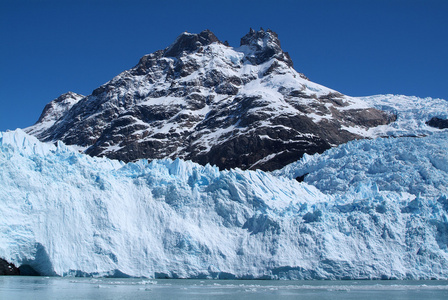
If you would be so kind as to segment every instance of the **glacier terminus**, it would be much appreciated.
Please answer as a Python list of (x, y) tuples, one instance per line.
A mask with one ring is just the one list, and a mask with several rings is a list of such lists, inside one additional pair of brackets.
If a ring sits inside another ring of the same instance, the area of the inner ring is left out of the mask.
[[(2, 239), (0, 256), (18, 266), (27, 265), (41, 275), (80, 276), (130, 276), (156, 278), (369, 279), (387, 278), (410, 279), (447, 278), (448, 272), (447, 235), (448, 231), (447, 166), (448, 134), (444, 132), (421, 138), (402, 138), (355, 141), (323, 154), (305, 158), (273, 174), (260, 171), (224, 170), (181, 160), (156, 160), (149, 163), (144, 160), (127, 164), (105, 158), (92, 158), (60, 143), (55, 145), (43, 143), (19, 130), (17, 131), (2, 133), (0, 151), (1, 174), (0, 205)], [(303, 170), (309, 172), (304, 183), (289, 177)], [(365, 163), (351, 160), (352, 156), (372, 157)], [(343, 167), (350, 161), (354, 167)], [(377, 178), (390, 178), (386, 182)]]

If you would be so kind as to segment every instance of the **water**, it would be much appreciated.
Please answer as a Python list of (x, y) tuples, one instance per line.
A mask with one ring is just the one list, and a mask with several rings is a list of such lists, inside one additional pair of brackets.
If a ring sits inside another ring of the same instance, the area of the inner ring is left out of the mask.
[(136, 279), (74, 278), (5, 276), (0, 276), (0, 299), (58, 299), (62, 300), (77, 299), (108, 299), (112, 300), (125, 299), (180, 299), (184, 300), (195, 299), (246, 299), (250, 300), (277, 299), (329, 299), (333, 300), (360, 299), (448, 299), (448, 281), (290, 281), (232, 280), (158, 280)]

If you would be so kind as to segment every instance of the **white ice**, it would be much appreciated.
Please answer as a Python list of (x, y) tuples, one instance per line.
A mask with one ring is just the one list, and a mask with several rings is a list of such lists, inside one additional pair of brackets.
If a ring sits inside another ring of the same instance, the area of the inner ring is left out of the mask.
[[(44, 144), (20, 130), (0, 134), (0, 257), (19, 265), (28, 264), (43, 275), (121, 275), (153, 277), (212, 278), (327, 278), (448, 278), (447, 153), (447, 133), (442, 133), (419, 139), (402, 138), (353, 142), (313, 157), (307, 156), (297, 165), (276, 174), (254, 171), (233, 170), (220, 172), (216, 167), (199, 165), (179, 160), (140, 161), (126, 164), (116, 161), (86, 156), (61, 143), (56, 145)], [(309, 183), (300, 183), (293, 179), (299, 166), (310, 173), (305, 180)], [(351, 163), (350, 158), (359, 158), (363, 160)]]

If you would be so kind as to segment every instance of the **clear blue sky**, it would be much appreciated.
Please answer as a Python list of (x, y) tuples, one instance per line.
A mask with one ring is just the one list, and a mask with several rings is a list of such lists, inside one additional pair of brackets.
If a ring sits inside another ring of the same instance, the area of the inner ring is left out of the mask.
[(89, 95), (96, 88), (121, 72), (134, 66), (142, 55), (167, 47), (183, 31), (196, 33), (209, 28), (223, 41), (228, 40), (231, 46), (239, 46), (240, 38), (252, 28), (272, 29), (278, 33), (283, 49), (290, 53), (296, 70), (305, 74), (313, 81), (353, 96), (360, 96), (387, 93), (434, 97), (448, 99), (448, 1), (444, 0), (374, 0), (313, 0), (203, 1), (81, 0), (0, 0), (0, 131), (30, 126), (35, 123), (46, 103), (68, 91)]

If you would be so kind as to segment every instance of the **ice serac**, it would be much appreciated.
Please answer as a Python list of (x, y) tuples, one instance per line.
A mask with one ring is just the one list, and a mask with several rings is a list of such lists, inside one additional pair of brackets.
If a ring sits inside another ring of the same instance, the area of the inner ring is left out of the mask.
[[(276, 175), (260, 171), (237, 170), (221, 171), (216, 167), (179, 160), (155, 160), (150, 163), (144, 160), (126, 164), (118, 161), (81, 154), (60, 142), (56, 145), (43, 143), (21, 131), (0, 133), (0, 262), (6, 261), (31, 274), (71, 276), (139, 276), (162, 278), (364, 279), (448, 279), (448, 132), (436, 132), (427, 137), (366, 140), (353, 142), (313, 156), (306, 156), (296, 165), (291, 165)], [(303, 167), (308, 173), (303, 184), (293, 178)]]
[(178, 158), (187, 159), (205, 165), (209, 163), (223, 169), (231, 168), (273, 170), (295, 161), (305, 153), (320, 153), (333, 146), (355, 139), (363, 138), (368, 129), (394, 121), (394, 115), (369, 106), (364, 102), (309, 81), (305, 76), (292, 68), (292, 61), (288, 54), (282, 50), (277, 34), (269, 29), (256, 31), (252, 30), (242, 38), (240, 47), (231, 47), (221, 42), (209, 29), (197, 34), (184, 32), (168, 47), (142, 57), (135, 67), (120, 74), (77, 102), (50, 126), (43, 126), (41, 121), (26, 130), (44, 141), (54, 141), (60, 140), (69, 145), (75, 145), (91, 156), (104, 156), (125, 161), (134, 161), (142, 158), (149, 159)]

